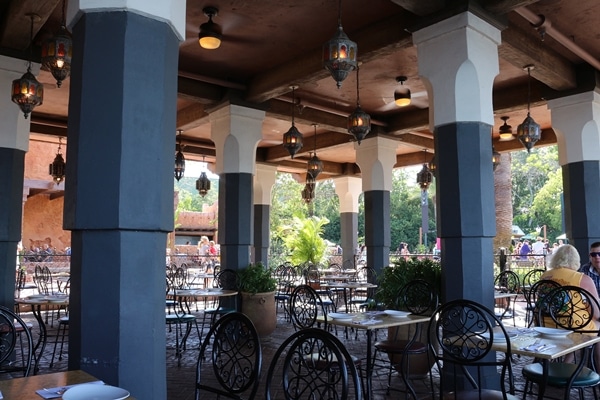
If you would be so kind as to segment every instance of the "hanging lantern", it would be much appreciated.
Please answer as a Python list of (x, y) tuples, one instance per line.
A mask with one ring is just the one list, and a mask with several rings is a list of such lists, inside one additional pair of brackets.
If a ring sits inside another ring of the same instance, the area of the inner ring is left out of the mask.
[(179, 148), (177, 153), (176, 153), (174, 169), (174, 176), (177, 181), (178, 181), (184, 176), (185, 166), (185, 158), (182, 152), (183, 147), (181, 142), (181, 138), (182, 130), (178, 130), (179, 136)]
[(359, 69), (357, 68), (356, 79), (357, 87), (356, 85), (357, 99), (357, 106), (353, 113), (349, 115), (348, 120), (348, 132), (354, 136), (357, 141), (359, 145), (364, 137), (370, 132), (371, 128), (371, 118), (369, 114), (363, 111), (360, 106), (359, 91)]
[[(31, 72), (31, 54), (32, 42), (30, 45), (30, 56), (26, 73), (19, 79), (13, 80), (12, 85), (11, 100), (16, 103), (24, 114), (25, 120), (35, 107), (43, 103), (43, 86), (35, 77)], [(41, 18), (35, 14), (27, 14), (31, 19), (31, 24), (30, 41), (33, 42), (33, 27), (34, 21)]]
[(493, 170), (495, 171), (498, 165), (500, 165), (501, 161), (501, 154), (495, 150), (494, 146), (492, 146), (492, 158)]
[(288, 131), (283, 135), (283, 147), (287, 150), (293, 160), (294, 155), (303, 147), (303, 137), (302, 135), (295, 126), (294, 119), (295, 109), (296, 105), (294, 92), (299, 86), (293, 85), (289, 87), (292, 89), (292, 125)]
[(61, 146), (62, 138), (59, 138), (59, 145), (57, 153), (53, 162), (49, 166), (49, 173), (53, 178), (53, 180), (57, 185), (64, 181), (65, 175), (66, 164), (62, 156), (61, 151)]
[[(196, 181), (196, 188), (201, 196), (203, 197), (207, 194), (211, 187), (211, 183), (207, 176), (206, 172), (202, 171), (199, 177)], [(204, 161), (204, 156), (203, 158), (203, 163)]]
[(357, 44), (349, 39), (343, 30), (341, 20), (341, 0), (339, 1), (338, 24), (338, 29), (331, 39), (323, 45), (323, 65), (330, 73), (333, 78), (336, 82), (338, 89), (351, 71), (357, 68)]
[(323, 163), (317, 156), (316, 150), (317, 148), (317, 134), (316, 130), (317, 124), (312, 124), (314, 128), (314, 151), (313, 155), (309, 160), (307, 166), (307, 172), (312, 178), (316, 180), (316, 179), (323, 169)]
[(428, 164), (423, 164), (423, 167), (421, 171), (417, 173), (417, 182), (422, 190), (427, 190), (432, 182), (433, 176), (427, 165)]
[(50, 70), (57, 82), (57, 86), (60, 88), (63, 81), (70, 75), (72, 54), (72, 41), (70, 33), (66, 30), (65, 6), (67, 1), (63, 0), (62, 18), (61, 27), (59, 33), (42, 44), (41, 55), (41, 62), (43, 66)]
[(525, 67), (528, 72), (528, 97), (527, 116), (523, 122), (518, 126), (517, 131), (517, 137), (519, 140), (525, 147), (529, 153), (537, 141), (541, 138), (541, 134), (540, 125), (536, 123), (530, 115), (531, 76), (530, 71), (534, 67), (530, 65)]

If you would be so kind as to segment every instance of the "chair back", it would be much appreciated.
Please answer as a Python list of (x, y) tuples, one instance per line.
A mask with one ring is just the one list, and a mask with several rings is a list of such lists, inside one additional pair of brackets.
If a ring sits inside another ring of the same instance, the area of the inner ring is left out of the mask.
[(506, 270), (500, 273), (495, 279), (494, 283), (496, 290), (500, 290), (501, 292), (516, 293), (520, 292), (520, 278), (514, 271)]
[(551, 280), (539, 280), (533, 284), (526, 293), (526, 298), (527, 306), (528, 310), (531, 310), (533, 318), (532, 317), (529, 326), (534, 325), (539, 325), (540, 323), (539, 318), (538, 320), (539, 307), (544, 301), (544, 297), (560, 286), (558, 282)]
[(438, 304), (438, 297), (436, 291), (430, 283), (421, 279), (417, 279), (409, 282), (401, 288), (397, 302), (398, 308), (404, 310), (410, 311), (412, 314), (421, 315), (428, 314), (434, 311)]
[(362, 400), (362, 394), (361, 382), (356, 366), (347, 350), (341, 341), (332, 334), (322, 329), (311, 328), (297, 331), (284, 341), (273, 356), (267, 375), (265, 399), (269, 400), (273, 397), (291, 399), (311, 398), (320, 399), (335, 399), (340, 400), (351, 399)]
[(292, 292), (289, 303), (289, 314), (295, 329), (305, 329), (314, 327), (317, 322), (317, 318), (319, 314), (323, 315), (325, 319), (325, 324), (327, 324), (327, 316), (325, 312), (323, 303), (318, 293), (313, 288), (308, 285), (298, 285)]
[(577, 286), (559, 286), (553, 290), (543, 298), (543, 303), (539, 304), (538, 319), (542, 326), (561, 328), (583, 333), (599, 333), (599, 328), (597, 323), (598, 317), (596, 314), (600, 309), (600, 305), (596, 297), (586, 290)]
[(206, 391), (226, 398), (251, 400), (255, 397), (259, 382), (262, 363), (262, 352), (259, 336), (252, 322), (247, 316), (239, 312), (231, 312), (218, 319), (211, 328), (202, 343), (197, 363), (196, 384), (196, 400), (206, 397)]
[(239, 278), (238, 274), (235, 270), (231, 269), (221, 269), (215, 276), (213, 282), (213, 286), (226, 290), (239, 290)]
[(34, 282), (36, 285), (40, 294), (48, 295), (51, 294), (52, 288), (52, 276), (50, 271), (48, 267), (46, 266), (43, 267), (37, 264), (34, 271)]
[[(22, 371), (24, 376), (29, 376), (34, 358), (34, 348), (32, 334), (26, 323), (13, 311), (3, 306), (0, 306), (0, 372), (5, 372)], [(5, 362), (11, 357), (15, 357), (15, 361), (6, 366)], [(20, 355), (15, 352), (18, 341), (20, 345)]]
[(537, 282), (541, 279), (541, 277), (545, 271), (544, 269), (532, 269), (532, 270), (528, 272), (523, 276), (522, 287), (523, 289), (530, 290), (531, 287)]
[[(485, 369), (491, 366), (501, 368), (499, 387), (503, 394), (507, 394), (505, 384), (508, 377), (511, 393), (513, 389), (510, 339), (501, 321), (494, 313), (484, 306), (470, 300), (460, 299), (445, 303), (436, 309), (430, 320), (428, 330), (429, 345), (437, 366), (446, 372), (440, 376), (440, 389), (441, 393), (457, 390), (456, 383), (463, 382), (462, 375), (471, 384), (475, 393), (480, 392), (486, 374)], [(492, 347), (493, 343), (499, 341), (507, 343), (507, 349), (504, 356), (498, 357)], [(462, 396), (457, 394), (459, 400)]]

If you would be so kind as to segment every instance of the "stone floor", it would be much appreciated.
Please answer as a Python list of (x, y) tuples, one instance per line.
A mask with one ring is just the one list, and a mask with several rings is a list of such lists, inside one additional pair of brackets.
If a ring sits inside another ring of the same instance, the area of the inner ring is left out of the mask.
[[(167, 346), (166, 350), (167, 366), (167, 383), (168, 395), (167, 400), (191, 400), (195, 398), (194, 388), (199, 342), (197, 335), (194, 330), (188, 341), (188, 346), (181, 359), (181, 366), (178, 366), (178, 361), (175, 356), (174, 335), (167, 330)], [(281, 312), (278, 317), (278, 328), (270, 337), (262, 341), (263, 359), (263, 378), (277, 348), (293, 331), (292, 325), (286, 321)], [(53, 327), (49, 327), (49, 343), (45, 351), (40, 364), (40, 374), (49, 373), (66, 370), (68, 355), (64, 356), (62, 360), (55, 359), (54, 366), (50, 369), (50, 363), (57, 332), (57, 322)], [(395, 391), (387, 395), (387, 369), (380, 367), (375, 370), (373, 381), (373, 400), (392, 399), (405, 394)], [(350, 335), (346, 339), (342, 331), (338, 329), (338, 335), (345, 344), (351, 354), (365, 357), (366, 338), (364, 334)], [(522, 396), (524, 383), (521, 373), (521, 366), (532, 361), (529, 357), (514, 357), (514, 374), (518, 397)], [(413, 382), (421, 399), (432, 399), (428, 380)], [(524, 326), (524, 302), (517, 302), (516, 312), (516, 326)], [(562, 398), (564, 392), (557, 390), (548, 390), (545, 399), (557, 399)], [(392, 386), (397, 389), (402, 389), (401, 379), (396, 372), (392, 377)], [(264, 387), (260, 385), (256, 398), (260, 399), (264, 398)], [(588, 389), (585, 393), (585, 399), (594, 399), (592, 391)], [(24, 318), (35, 322), (30, 313), (23, 313)], [(436, 383), (440, 380), (434, 367), (434, 379)], [(512, 325), (512, 318), (503, 320), (508, 325)], [(202, 311), (201, 307), (197, 314), (201, 322)], [(527, 399), (534, 399), (534, 395), (528, 395)], [(202, 399), (212, 398), (203, 394)], [(572, 392), (571, 397), (577, 396), (576, 392)], [(65, 353), (69, 344), (65, 342)], [(383, 331), (378, 335), (385, 335)]]

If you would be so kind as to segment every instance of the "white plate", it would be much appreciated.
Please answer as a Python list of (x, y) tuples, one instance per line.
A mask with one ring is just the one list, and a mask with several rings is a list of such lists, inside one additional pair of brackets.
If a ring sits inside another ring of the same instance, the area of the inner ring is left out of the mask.
[(113, 386), (90, 383), (91, 384), (84, 384), (75, 386), (67, 390), (62, 397), (63, 400), (122, 400), (127, 398), (130, 394), (127, 390)]
[(384, 313), (392, 317), (397, 318), (402, 318), (406, 317), (412, 313), (406, 311), (390, 310), (384, 310)]
[(354, 314), (342, 313), (329, 313), (328, 316), (333, 319), (342, 320), (351, 320), (354, 318)]
[(565, 336), (566, 336), (572, 333), (572, 331), (564, 329), (560, 329), (543, 327), (534, 327), (533, 329), (540, 334), (544, 336), (560, 337)]

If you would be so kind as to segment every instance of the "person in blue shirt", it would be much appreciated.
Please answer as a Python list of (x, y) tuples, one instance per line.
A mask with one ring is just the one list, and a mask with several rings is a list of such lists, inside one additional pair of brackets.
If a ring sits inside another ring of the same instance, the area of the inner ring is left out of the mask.
[(600, 293), (600, 242), (593, 242), (590, 246), (589, 258), (589, 262), (581, 266), (578, 271), (583, 273), (591, 278), (592, 278), (597, 289)]

